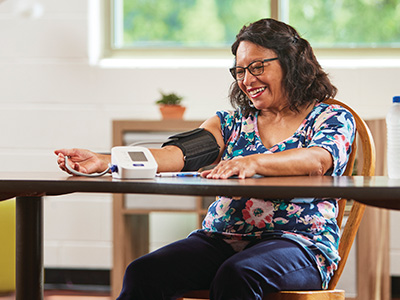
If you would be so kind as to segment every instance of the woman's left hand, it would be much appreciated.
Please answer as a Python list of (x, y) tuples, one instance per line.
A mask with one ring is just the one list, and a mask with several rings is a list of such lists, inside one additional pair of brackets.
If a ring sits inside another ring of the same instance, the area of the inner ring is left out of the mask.
[(238, 178), (242, 179), (254, 176), (256, 173), (255, 164), (252, 156), (245, 157), (237, 157), (231, 160), (223, 161), (219, 162), (216, 167), (211, 170), (202, 171), (201, 176), (210, 179), (226, 179), (232, 176), (238, 176)]

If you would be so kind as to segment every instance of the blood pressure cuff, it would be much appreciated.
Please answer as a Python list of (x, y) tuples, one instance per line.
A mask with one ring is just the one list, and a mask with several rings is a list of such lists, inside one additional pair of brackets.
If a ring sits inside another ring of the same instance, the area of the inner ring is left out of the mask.
[(184, 167), (181, 171), (196, 171), (202, 167), (212, 164), (217, 158), (219, 154), (219, 147), (215, 138), (211, 133), (203, 128), (198, 128), (193, 130), (176, 134), (177, 135), (170, 136), (168, 141), (163, 144), (162, 147), (171, 145), (179, 147), (183, 153), (185, 162)]

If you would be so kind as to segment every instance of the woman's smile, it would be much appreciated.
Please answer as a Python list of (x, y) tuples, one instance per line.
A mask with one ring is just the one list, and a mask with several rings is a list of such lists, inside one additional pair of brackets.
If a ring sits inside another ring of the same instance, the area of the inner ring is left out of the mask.
[(267, 87), (264, 86), (264, 87), (253, 88), (247, 89), (247, 92), (250, 97), (254, 99), (262, 95), (267, 88)]

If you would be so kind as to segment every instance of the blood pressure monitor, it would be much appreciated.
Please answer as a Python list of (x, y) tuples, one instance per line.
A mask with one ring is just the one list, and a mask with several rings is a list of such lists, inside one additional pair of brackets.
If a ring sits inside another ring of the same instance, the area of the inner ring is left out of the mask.
[(113, 178), (122, 179), (139, 179), (154, 178), (156, 174), (157, 168), (158, 166), (153, 156), (149, 150), (145, 147), (133, 146), (122, 146), (120, 147), (115, 147), (111, 149), (111, 163), (113, 167), (112, 172)]

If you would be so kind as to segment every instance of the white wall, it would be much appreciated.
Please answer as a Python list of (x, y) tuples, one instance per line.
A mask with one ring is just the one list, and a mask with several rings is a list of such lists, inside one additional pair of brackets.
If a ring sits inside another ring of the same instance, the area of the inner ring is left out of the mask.
[[(58, 171), (53, 150), (62, 147), (83, 147), (98, 151), (108, 151), (111, 146), (111, 120), (116, 119), (161, 119), (154, 102), (159, 96), (158, 90), (176, 91), (184, 95), (187, 108), (185, 119), (205, 119), (219, 109), (228, 108), (227, 93), (231, 80), (226, 68), (174, 68), (168, 69), (102, 68), (89, 65), (88, 48), (88, 0), (40, 0), (46, 11), (40, 19), (28, 19), (15, 14), (15, 5), (19, 0), (5, 0), (0, 5), (0, 125), (1, 130), (0, 149), (0, 170), (4, 172), (21, 171)], [(111, 268), (111, 195), (90, 195), (77, 194), (45, 199), (45, 265), (55, 267)], [(337, 98), (350, 104), (365, 118), (382, 118), (390, 105), (392, 95), (400, 95), (399, 79), (400, 75), (400, 65), (387, 67), (349, 67), (347, 62), (322, 60), (340, 92)]]

